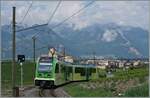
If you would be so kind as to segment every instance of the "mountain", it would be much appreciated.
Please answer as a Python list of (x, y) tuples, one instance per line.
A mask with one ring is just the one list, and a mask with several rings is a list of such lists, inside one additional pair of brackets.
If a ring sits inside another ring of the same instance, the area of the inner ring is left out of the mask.
[[(16, 48), (17, 54), (21, 53), (27, 55), (27, 57), (32, 57), (32, 46), (32, 36), (36, 35), (37, 39), (36, 40), (36, 52), (37, 56), (48, 52), (48, 47), (55, 47), (61, 51), (62, 50), (62, 46), (64, 46), (66, 50), (66, 53), (71, 55), (78, 56), (87, 56), (92, 55), (94, 51), (95, 52), (97, 56), (101, 56), (106, 57), (110, 56), (113, 57), (136, 58), (138, 57), (139, 58), (148, 57), (148, 31), (143, 29), (139, 27), (125, 26), (121, 26), (114, 23), (111, 23), (107, 24), (97, 24), (91, 25), (81, 29), (75, 29), (74, 24), (72, 27), (65, 24), (59, 27), (60, 28), (54, 31), (47, 26), (43, 27), (40, 27), (16, 33), (17, 38), (16, 36), (17, 50)], [(6, 25), (5, 25), (3, 26), (2, 27), (2, 53), (3, 53), (2, 57), (5, 58), (10, 58), (11, 56), (11, 43), (12, 37), (11, 30), (10, 26)], [(19, 26), (18, 25), (17, 29), (23, 28), (25, 27)], [(45, 47), (46, 45), (46, 48), (39, 48), (41, 47)]]

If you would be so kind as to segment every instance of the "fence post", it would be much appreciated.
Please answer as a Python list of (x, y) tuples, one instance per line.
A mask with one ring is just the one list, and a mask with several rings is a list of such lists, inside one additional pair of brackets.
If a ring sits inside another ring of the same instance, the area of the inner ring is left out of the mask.
[(67, 67), (65, 65), (64, 72), (65, 81), (67, 81)]
[(98, 68), (96, 66), (96, 78), (98, 78)]
[(85, 68), (86, 68), (86, 80), (90, 80), (89, 79), (88, 71), (87, 64)]
[(74, 79), (75, 67), (72, 67), (72, 82)]

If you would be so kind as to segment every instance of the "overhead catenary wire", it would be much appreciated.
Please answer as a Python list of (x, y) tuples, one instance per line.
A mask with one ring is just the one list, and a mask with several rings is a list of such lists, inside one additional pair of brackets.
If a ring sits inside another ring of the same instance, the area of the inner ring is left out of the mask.
[[(22, 38), (22, 39), (17, 42), (21, 43), (19, 42), (30, 40), (30, 38), (29, 38), (25, 35), (22, 33), (20, 33)], [(37, 38), (36, 40), (42, 44), (45, 44), (45, 41), (44, 43), (42, 39), (42, 42), (39, 38), (38, 40), (38, 36), (35, 35), (39, 33), (40, 32), (37, 32), (37, 33), (33, 35), (33, 36)], [(34, 30), (39, 31), (39, 30), (38, 30), (34, 28), (33, 27)], [(19, 44), (19, 46), (22, 45), (24, 44)], [(43, 29), (42, 31), (44, 31)], [(40, 30), (40, 31), (41, 31), (42, 30)]]
[[(61, 0), (60, 0), (57, 5), (54, 11), (48, 20), (47, 24), (46, 22), (45, 24), (37, 25), (26, 28), (18, 30), (15, 32), (20, 32), (25, 30), (29, 30), (30, 29), (39, 27), (48, 25), (49, 22), (50, 24), (50, 22), (52, 19), (57, 10), (61, 3)], [(25, 15), (20, 23), (21, 24), (24, 20), (29, 11), (33, 4), (33, 0), (29, 7)]]
[[(50, 36), (51, 36), (50, 33), (55, 35), (60, 39), (64, 39), (56, 33), (53, 29), (48, 27), (47, 29), (49, 29), (47, 31), (34, 29), (34, 30), (38, 31), (45, 32)], [(33, 36), (38, 36), (39, 33), (40, 35), (40, 32), (37, 33)]]
[(45, 46), (43, 46), (35, 49), (38, 51), (42, 49), (48, 48), (47, 49), (50, 47), (47, 45)]
[(57, 10), (61, 3), (61, 0), (60, 0), (57, 5), (55, 9), (52, 14), (48, 20), (47, 24), (49, 24), (51, 21)]
[[(82, 8), (73, 14), (72, 15), (61, 22), (53, 27), (52, 26), (53, 29), (59, 26), (74, 16), (89, 6), (95, 2), (96, 1), (92, 1), (86, 5)], [(20, 32), (26, 30), (33, 29), (31, 28), (36, 28), (41, 26), (45, 26), (49, 24), (48, 23), (52, 18), (59, 6), (61, 2), (59, 2), (55, 10), (47, 23), (39, 25), (33, 26), (26, 28), (18, 30), (15, 32)], [(32, 1), (32, 3), (33, 3), (33, 2)], [(27, 12), (28, 12), (28, 11), (27, 10)]]
[[(67, 18), (55, 26), (50, 29), (55, 33), (55, 31), (53, 30), (55, 28), (59, 26), (80, 12), (84, 9), (86, 8), (95, 2), (95, 1), (92, 1), (79, 10), (70, 16), (70, 17)], [(46, 46), (44, 46), (38, 49), (43, 49), (43, 48), (47, 48), (47, 45)], [(38, 34), (36, 35), (37, 36)], [(59, 3), (60, 3), (60, 2)], [(48, 24), (48, 23), (47, 23)], [(53, 28), (53, 29), (52, 28)]]
[[(20, 32), (26, 30), (27, 30), (38, 27), (47, 25), (48, 24), (43, 24), (41, 25), (37, 25), (30, 27), (18, 30), (15, 32)], [(26, 13), (25, 14), (23, 18), (20, 22), (19, 24), (23, 24), (22, 23), (29, 12), (29, 11), (31, 8), (33, 4), (33, 1), (32, 1), (28, 8)], [(24, 38), (27, 37), (23, 34), (20, 35)], [(38, 39), (39, 42), (43, 44), (45, 42), (43, 42)], [(28, 39), (23, 39), (26, 40), (30, 40)]]
[(18, 23), (21, 24), (22, 24), (24, 20), (28, 14), (33, 4), (33, 1), (32, 1), (27, 10), (24, 16), (20, 22)]
[(27, 11), (22, 19), (19, 23), (19, 24), (23, 24), (22, 23), (29, 12), (33, 4), (33, 1), (32, 1), (27, 10)]
[(70, 16), (58, 24), (51, 28), (53, 28), (53, 29), (58, 27), (65, 22), (77, 14), (83, 10), (88, 7), (96, 1), (92, 1), (86, 5), (82, 8), (78, 10), (78, 11), (74, 13)]
[[(53, 29), (52, 30), (57, 27), (59, 26), (74, 16), (80, 12), (84, 9), (88, 7), (89, 6), (95, 2), (93, 1), (92, 1), (86, 5), (82, 8), (73, 14), (72, 15), (61, 22), (53, 27), (52, 26)], [(31, 29), (43, 26), (47, 26), (48, 24), (47, 22), (46, 24), (38, 25), (30, 27), (23, 29), (18, 30), (15, 32), (21, 32), (22, 31)], [(56, 10), (59, 6), (61, 2), (59, 2), (56, 8)], [(56, 12), (55, 10), (54, 12)], [(52, 16), (53, 16), (53, 15), (52, 14)], [(37, 33), (37, 35), (38, 35), (38, 34)]]
[[(95, 2), (96, 1), (92, 1), (86, 5), (82, 8), (73, 14), (72, 15), (61, 22), (53, 27), (52, 26), (53, 29), (59, 26), (74, 16), (89, 6)], [(47, 23), (43, 24), (30, 27), (23, 29), (18, 30), (15, 32), (21, 32), (22, 31), (31, 29), (43, 26), (47, 26), (49, 24)]]
[[(45, 44), (45, 42), (43, 42), (43, 40), (42, 41), (40, 39), (39, 40), (37, 34), (41, 33), (39, 32), (40, 30), (34, 29), (34, 30), (39, 31), (36, 34), (33, 35), (33, 37), (37, 38), (37, 39), (40, 43)], [(46, 32), (44, 31), (44, 32)], [(45, 34), (45, 33), (44, 33)], [(45, 41), (45, 40), (44, 41)], [(47, 41), (46, 41), (47, 42)]]
[[(45, 44), (45, 40), (44, 43), (42, 39), (42, 41), (39, 39), (38, 38), (38, 34), (40, 34), (39, 30), (40, 31), (44, 32), (43, 31), (45, 32), (50, 32), (48, 31), (40, 30), (33, 28), (33, 30), (39, 31), (37, 33), (32, 36), (37, 38), (36, 40), (42, 44)], [(20, 40), (18, 41), (20, 42), (28, 40), (30, 40), (30, 38), (29, 38), (22, 33), (20, 33), (23, 38)], [(19, 44), (19, 46), (22, 45), (24, 44)], [(49, 35), (50, 37), (49, 33), (47, 33)], [(45, 34), (46, 33), (44, 33), (44, 34)], [(54, 33), (53, 32), (53, 34), (54, 34)]]
[(49, 25), (47, 23), (45, 24), (37, 25), (29, 27), (22, 29), (16, 30), (16, 32), (19, 32), (31, 29), (44, 26)]
[[(60, 44), (62, 42), (63, 38), (60, 36), (54, 31), (52, 29), (48, 27), (48, 30), (47, 31), (43, 30), (39, 30), (34, 28), (34, 30), (38, 31), (37, 33), (32, 36), (36, 37), (41, 33), (39, 31), (44, 32), (45, 32), (44, 35), (46, 33), (47, 34), (51, 37), (50, 33), (51, 35), (52, 34), (56, 35), (60, 40), (61, 38)], [(41, 43), (46, 44), (44, 42)], [(48, 45), (47, 43), (46, 47)], [(38, 40), (41, 42), (39, 39)], [(51, 33), (50, 32), (51, 30)]]
[[(62, 0), (60, 0), (57, 5), (55, 9), (52, 14), (48, 20), (48, 21), (45, 26), (49, 24), (51, 21), (57, 10), (60, 5)], [(39, 32), (34, 35), (35, 36), (36, 36), (41, 32)], [(53, 31), (55, 33), (52, 29), (49, 31)], [(36, 30), (35, 28), (34, 30)], [(49, 33), (48, 31), (47, 33)]]
[[(21, 32), (22, 31), (31, 29), (36, 28), (42, 26), (47, 26), (50, 21), (51, 21), (59, 6), (61, 2), (59, 2), (55, 9), (53, 13), (46, 24), (38, 25), (30, 27), (23, 29), (17, 30), (17, 32)], [(95, 2), (93, 1), (92, 1), (85, 6), (73, 14), (72, 15), (61, 22), (53, 27), (54, 28), (50, 30), (54, 31), (52, 30), (55, 28), (59, 26), (74, 16), (80, 12), (84, 9), (88, 7), (89, 6)], [(38, 35), (37, 33), (36, 35)], [(46, 46), (48, 46), (47, 44)], [(28, 11), (27, 12), (28, 14)], [(53, 33), (54, 33), (55, 32), (53, 32)]]
[[(87, 8), (89, 6), (94, 3), (94, 1), (92, 1), (76, 12), (69, 17), (64, 20), (58, 24), (51, 28), (51, 31), (53, 31), (55, 33), (55, 31), (53, 30), (55, 28), (59, 26), (83, 10), (83, 9)], [(60, 5), (61, 1), (59, 1), (58, 5), (56, 7), (48, 22), (46, 23), (46, 25), (43, 26), (47, 26), (49, 22), (49, 23), (53, 16), (53, 17), (57, 9), (58, 9), (59, 6)], [(38, 34), (40, 34), (39, 32), (33, 36), (37, 36)], [(53, 29), (52, 28), (53, 28)], [(35, 29), (34, 30), (35, 30)]]
[[(37, 25), (30, 27), (17, 30), (16, 32), (20, 32), (26, 30), (27, 30), (38, 27), (47, 25), (48, 24), (43, 24), (41, 25)], [(19, 24), (23, 24), (22, 23), (29, 12), (29, 11), (31, 8), (33, 4), (33, 1), (32, 1), (28, 8), (26, 13), (25, 14), (23, 18), (20, 22)], [(26, 37), (24, 34), (20, 33), (24, 40), (28, 40), (30, 39), (25, 39)], [(42, 42), (39, 40), (40, 43), (44, 43)], [(21, 39), (21, 41), (22, 41), (22, 40)]]

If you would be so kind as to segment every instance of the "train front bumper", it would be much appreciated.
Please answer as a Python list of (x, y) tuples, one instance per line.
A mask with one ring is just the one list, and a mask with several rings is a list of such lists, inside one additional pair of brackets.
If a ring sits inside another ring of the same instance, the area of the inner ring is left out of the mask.
[(34, 81), (35, 86), (42, 86), (40, 85), (44, 83), (45, 86), (53, 86), (54, 84), (54, 80), (56, 79), (52, 79), (42, 78), (35, 78)]

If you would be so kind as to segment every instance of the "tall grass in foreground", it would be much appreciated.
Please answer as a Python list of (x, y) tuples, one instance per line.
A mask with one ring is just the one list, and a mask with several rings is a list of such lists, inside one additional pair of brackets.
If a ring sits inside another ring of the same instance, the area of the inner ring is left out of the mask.
[(126, 91), (124, 96), (131, 97), (145, 97), (149, 96), (149, 90), (148, 86), (149, 88), (148, 83), (144, 83), (143, 85), (131, 88)]

